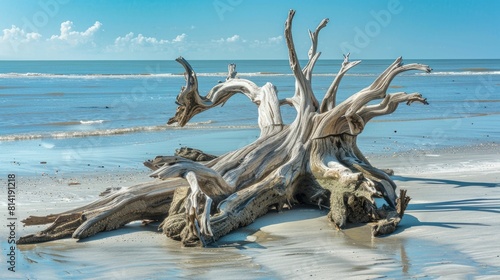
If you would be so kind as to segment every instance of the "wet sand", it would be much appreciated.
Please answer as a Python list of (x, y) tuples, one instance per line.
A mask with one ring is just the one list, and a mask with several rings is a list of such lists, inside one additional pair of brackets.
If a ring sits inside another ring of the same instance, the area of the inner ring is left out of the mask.
[[(83, 241), (68, 239), (33, 245), (23, 245), (18, 247), (16, 273), (8, 272), (4, 261), (0, 271), (1, 278), (40, 279), (80, 278), (107, 279), (288, 279), (324, 279), (341, 278), (370, 279), (384, 277), (389, 278), (498, 279), (500, 275), (500, 246), (497, 235), (500, 229), (500, 146), (492, 145), (428, 152), (420, 151), (416, 154), (387, 155), (369, 158), (379, 168), (393, 168), (396, 174), (394, 178), (399, 188), (406, 188), (412, 199), (399, 229), (393, 235), (371, 239), (368, 225), (353, 225), (342, 231), (337, 231), (326, 218), (327, 211), (314, 208), (298, 207), (278, 213), (272, 212), (246, 227), (235, 231), (208, 248), (182, 248), (178, 242), (169, 239), (157, 231), (157, 224), (143, 226), (139, 223), (132, 223), (119, 230), (99, 234)], [(148, 179), (146, 170), (134, 174), (124, 172), (52, 177), (18, 177), (20, 191), (17, 201), (19, 220), (31, 214), (42, 215), (67, 210), (94, 201), (105, 188), (131, 185)], [(38, 227), (22, 227), (18, 223), (17, 236), (37, 232)], [(8, 246), (6, 238), (2, 238), (3, 260)], [(0, 236), (8, 236), (4, 226)]]

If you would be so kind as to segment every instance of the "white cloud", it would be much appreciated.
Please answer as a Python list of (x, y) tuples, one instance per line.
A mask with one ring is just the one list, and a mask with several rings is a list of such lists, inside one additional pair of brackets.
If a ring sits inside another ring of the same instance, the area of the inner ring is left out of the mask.
[(38, 33), (33, 32), (29, 33), (27, 33), (22, 29), (14, 25), (9, 29), (5, 29), (4, 28), (2, 37), (0, 39), (5, 42), (10, 41), (10, 42), (23, 43), (37, 41), (42, 37), (42, 35)]
[(135, 33), (131, 32), (126, 35), (124, 36), (126, 37), (121, 37), (121, 36), (115, 39), (115, 45), (119, 45), (124, 44), (130, 42), (133, 38)]
[(247, 41), (245, 40), (240, 40), (240, 36), (238, 35), (233, 35), (233, 36), (226, 38), (227, 39), (221, 38), (216, 40), (212, 40), (212, 42), (217, 43), (226, 43), (224, 42), (232, 43), (240, 41), (245, 42)]
[(69, 21), (64, 21), (66, 22), (61, 23), (60, 31), (60, 35), (52, 35), (48, 41), (61, 41), (66, 42), (71, 45), (76, 45), (88, 43), (93, 41), (94, 35), (98, 32), (102, 25), (98, 20), (93, 25), (83, 32), (73, 31), (73, 22)]
[(28, 32), (12, 24), (11, 28), (4, 29), (0, 35), (0, 56), (3, 60), (4, 58), (11, 59), (17, 56), (21, 56), (25, 57), (23, 54), (31, 55), (37, 48), (41, 41), (42, 35), (38, 33), (34, 32)]
[(92, 26), (81, 32), (73, 30), (73, 22), (69, 21), (66, 21), (60, 24), (60, 34), (46, 37), (48, 40), (42, 40), (43, 36), (39, 33), (33, 32), (27, 32), (20, 28), (13, 25), (10, 29), (4, 29), (0, 37), (0, 49), (3, 53), (4, 56), (10, 56), (13, 58), (17, 58), (36, 57), (41, 55), (46, 56), (51, 55), (51, 52), (55, 51), (54, 56), (60, 55), (59, 51), (66, 49), (70, 49), (80, 45), (86, 45), (88, 44), (95, 45), (94, 40), (95, 35), (100, 29), (102, 25), (100, 22), (96, 21)]
[(265, 40), (254, 40), (252, 46), (258, 46), (275, 45), (280, 44), (283, 40), (283, 36), (279, 35), (281, 36), (271, 37)]
[(267, 39), (269, 40), (266, 40), (270, 43), (275, 43), (277, 44), (282, 42), (283, 40), (283, 36), (279, 35), (281, 36), (272, 37)]
[(186, 43), (187, 34), (183, 33), (177, 36), (171, 40), (161, 39), (154, 37), (148, 37), (141, 34), (136, 35), (132, 32), (130, 32), (124, 36), (120, 36), (115, 39), (114, 44), (107, 47), (105, 51), (116, 53), (125, 53), (129, 52), (140, 53), (145, 51), (150, 53), (163, 52), (167, 52), (171, 51), (175, 49), (183, 49)]
[(93, 55), (95, 52), (87, 46), (97, 46), (96, 41), (96, 34), (102, 29), (102, 24), (98, 21), (82, 31), (75, 30), (73, 22), (69, 21), (65, 21), (60, 24), (59, 34), (51, 35), (44, 35), (34, 32), (28, 32), (14, 25), (8, 29), (4, 29), (0, 36), (0, 56), (11, 59), (22, 59), (45, 58), (50, 59), (54, 58), (58, 59), (86, 55)]
[(169, 41), (167, 40), (162, 40), (164, 39), (158, 40), (157, 38), (153, 37), (147, 37), (141, 34), (138, 34), (138, 35), (134, 37), (134, 33), (133, 32), (129, 32), (128, 34), (123, 37), (119, 37), (115, 39), (115, 45), (118, 46), (134, 45), (141, 46), (154, 46), (161, 45), (169, 43)]
[(261, 48), (266, 50), (275, 49), (283, 43), (285, 37), (279, 36), (256, 40), (247, 41), (240, 35), (236, 34), (216, 40), (200, 42), (188, 40), (188, 35), (184, 33), (172, 36), (169, 40), (154, 36), (150, 37), (141, 33), (129, 32), (115, 38), (110, 44), (105, 44), (104, 38), (102, 22), (97, 21), (89, 26), (79, 27), (69, 20), (61, 23), (58, 32), (50, 34), (42, 34), (25, 30), (14, 25), (5, 29), (0, 29), (0, 58), (8, 58), (12, 59), (23, 58), (53, 58), (58, 59), (72, 57), (90, 58), (107, 57), (128, 57), (132, 52), (135, 56), (151, 58), (158, 54), (177, 56), (181, 54), (191, 54), (201, 56), (211, 55), (213, 52), (237, 54), (249, 48), (257, 49)]
[(227, 42), (234, 42), (239, 41), (240, 37), (239, 35), (233, 35), (233, 36), (226, 39)]
[(180, 42), (184, 41), (187, 36), (185, 33), (180, 34), (182, 35), (178, 35), (174, 40), (173, 38), (173, 42)]
[[(248, 43), (252, 46), (264, 46), (275, 45), (280, 44), (283, 40), (283, 36), (279, 35), (281, 36), (271, 37), (264, 40), (259, 40), (249, 41)], [(212, 40), (213, 43), (220, 43), (218, 44), (227, 43), (237, 43), (235, 42), (247, 43), (247, 40), (243, 39), (238, 35), (233, 35), (233, 36), (226, 38), (221, 38), (216, 40)]]

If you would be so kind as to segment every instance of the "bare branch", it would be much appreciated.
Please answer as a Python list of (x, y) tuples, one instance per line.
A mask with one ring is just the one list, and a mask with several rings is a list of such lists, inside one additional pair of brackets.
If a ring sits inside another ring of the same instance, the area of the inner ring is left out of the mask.
[(275, 132), (280, 131), (283, 127), (283, 123), (280, 108), (280, 103), (277, 96), (277, 90), (274, 85), (270, 83), (266, 83), (260, 90), (257, 99), (259, 103), (258, 112), (258, 123), (261, 130), (261, 137), (269, 135)]
[(387, 90), (390, 84), (395, 77), (399, 74), (406, 71), (414, 70), (418, 70), (423, 71), (429, 73), (432, 69), (426, 65), (418, 64), (413, 64), (403, 65), (401, 59), (397, 59), (380, 77), (368, 87), (355, 94), (350, 98), (356, 99), (349, 108), (346, 112), (346, 116), (351, 116), (356, 112), (363, 106), (369, 102), (376, 99), (384, 98)]
[(426, 65), (418, 64), (414, 64), (402, 65), (402, 58), (398, 58), (369, 86), (354, 94), (331, 110), (317, 116), (320, 122), (315, 133), (315, 138), (334, 134), (347, 133), (354, 135), (361, 133), (365, 125), (365, 120), (358, 115), (358, 110), (373, 100), (384, 98), (387, 90), (391, 82), (397, 74), (411, 70), (417, 70), (430, 72), (431, 68)]
[(213, 236), (210, 224), (211, 205), (213, 201), (217, 204), (230, 195), (235, 192), (235, 187), (228, 184), (218, 172), (199, 163), (179, 157), (164, 157), (163, 160), (165, 163), (163, 167), (154, 172), (149, 176), (164, 179), (168, 179), (174, 177), (180, 177), (186, 179), (190, 186), (191, 191), (187, 199), (186, 204), (188, 219), (188, 227), (191, 232), (191, 235), (195, 235), (201, 238), (204, 236)]
[(309, 51), (308, 54), (309, 61), (308, 62), (302, 71), (303, 71), (304, 75), (309, 82), (311, 82), (311, 79), (314, 66), (321, 53), (317, 53), (318, 40), (319, 32), (328, 24), (329, 20), (330, 19), (323, 19), (317, 27), (315, 31), (313, 32), (312, 33), (309, 29), (309, 34), (311, 41), (311, 46)]
[(303, 79), (305, 79), (301, 70), (300, 69), (300, 64), (297, 57), (293, 40), (292, 33), (292, 24), (293, 18), (295, 14), (295, 10), (290, 10), (287, 19), (285, 23), (285, 37), (288, 48), (289, 57), (289, 61), (291, 69), (294, 75), (299, 81), (302, 85), (304, 83)]
[(236, 68), (236, 64), (232, 63), (228, 65), (228, 77), (227, 75), (226, 80), (235, 79), (237, 74)]
[(186, 86), (182, 88), (181, 92), (177, 97), (177, 101), (178, 107), (175, 115), (168, 122), (169, 125), (177, 122), (180, 126), (184, 126), (192, 117), (200, 113), (209, 109), (225, 103), (229, 98), (238, 93), (243, 93), (254, 103), (259, 107), (259, 125), (263, 135), (276, 130), (275, 127), (282, 126), (282, 122), (281, 113), (279, 109), (280, 104), (277, 98), (277, 90), (270, 82), (261, 88), (251, 81), (244, 79), (240, 79), (236, 78), (236, 64), (228, 64), (228, 75), (225, 82), (220, 83), (213, 87), (205, 97), (200, 96), (198, 90), (198, 84), (196, 74), (188, 62), (181, 57), (176, 60), (185, 68)]
[[(306, 77), (304, 73), (301, 69), (300, 65), (295, 48), (293, 40), (292, 31), (292, 23), (295, 12), (294, 10), (290, 10), (288, 17), (285, 23), (285, 37), (288, 48), (290, 66), (296, 80), (295, 83), (296, 90), (293, 99), (297, 99), (292, 102), (300, 114), (308, 110), (311, 111), (316, 111), (317, 107), (319, 106), (318, 102), (313, 93), (310, 81)], [(313, 67), (314, 63), (319, 56), (319, 53), (317, 53), (312, 56), (311, 61), (311, 67)], [(295, 104), (299, 104), (299, 107), (295, 106)]]
[(380, 103), (375, 105), (365, 106), (358, 111), (358, 115), (363, 119), (365, 123), (377, 116), (379, 116), (393, 113), (397, 108), (399, 104), (405, 102), (409, 105), (414, 102), (418, 102), (428, 106), (428, 103), (425, 98), (424, 99), (420, 93), (414, 93), (408, 94), (404, 92), (399, 92), (392, 94), (388, 94)]
[[(309, 29), (309, 34), (311, 41), (311, 46), (308, 55), (309, 59), (308, 62), (302, 71), (306, 79), (310, 85), (312, 81), (312, 73), (316, 62), (321, 54), (320, 52), (317, 52), (318, 40), (319, 33), (328, 23), (330, 19), (323, 19), (317, 27), (313, 33)], [(319, 108), (319, 103), (314, 94), (310, 94), (310, 96), (312, 103), (315, 108)], [(311, 89), (312, 91), (312, 86)]]
[(206, 97), (200, 97), (198, 90), (198, 83), (196, 74), (189, 63), (184, 58), (180, 57), (177, 60), (185, 69), (186, 86), (182, 87), (180, 94), (177, 97), (176, 102), (178, 106), (176, 113), (168, 122), (169, 125), (177, 122), (180, 126), (184, 126), (193, 116), (206, 110), (224, 103), (233, 95), (240, 92), (246, 94), (253, 102), (255, 93), (260, 88), (248, 80), (230, 78), (236, 74), (235, 65), (229, 65), (228, 68), (229, 71), (227, 81), (219, 84), (212, 88)]
[(326, 26), (330, 20), (327, 18), (321, 21), (314, 32), (311, 32), (309, 29), (309, 35), (312, 42), (312, 43), (311, 47), (308, 53), (309, 59), (311, 59), (316, 53), (318, 41), (318, 38), (320, 30)]
[(349, 57), (350, 53), (346, 54), (348, 55), (344, 55), (344, 60), (339, 71), (335, 77), (334, 81), (332, 83), (326, 93), (321, 104), (320, 113), (323, 113), (330, 110), (335, 107), (336, 103), (336, 96), (339, 84), (342, 78), (347, 71), (361, 62), (362, 61), (349, 62)]
[(178, 177), (185, 178), (191, 172), (195, 172), (198, 181), (203, 181), (201, 190), (205, 194), (218, 201), (225, 198), (234, 191), (235, 187), (228, 185), (224, 179), (214, 170), (200, 163), (179, 157), (171, 156), (173, 157), (164, 157), (163, 160), (165, 163), (163, 167), (150, 174), (151, 177), (158, 178), (164, 180), (169, 178)]

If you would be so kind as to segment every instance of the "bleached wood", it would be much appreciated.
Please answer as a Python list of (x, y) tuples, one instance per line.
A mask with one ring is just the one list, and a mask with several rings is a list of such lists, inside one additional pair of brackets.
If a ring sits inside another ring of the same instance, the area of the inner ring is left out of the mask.
[[(281, 210), (285, 205), (291, 207), (298, 202), (331, 209), (327, 217), (340, 229), (350, 222), (375, 222), (372, 232), (374, 236), (393, 232), (399, 223), (410, 200), (402, 190), (397, 198), (396, 186), (387, 170), (378, 169), (370, 164), (357, 145), (357, 138), (372, 118), (394, 112), (400, 103), (428, 103), (419, 93), (386, 93), (391, 82), (398, 73), (413, 70), (431, 72), (429, 66), (418, 64), (403, 65), (401, 57), (397, 59), (367, 87), (338, 103), (336, 97), (341, 80), (347, 71), (357, 65), (360, 61), (349, 62), (349, 54), (345, 55), (339, 71), (324, 96), (320, 105), (313, 90), (312, 83), (314, 66), (320, 55), (318, 51), (319, 32), (327, 25), (328, 19), (322, 20), (314, 32), (309, 31), (311, 43), (306, 66), (301, 68), (292, 35), (292, 22), (296, 11), (291, 10), (285, 22), (285, 35), (291, 71), (295, 78), (295, 92), (292, 98), (279, 99), (276, 87), (269, 82), (260, 87), (250, 80), (238, 78), (235, 64), (229, 64), (227, 79), (218, 83), (204, 96), (200, 95), (197, 74), (187, 60), (181, 57), (176, 60), (184, 67), (186, 82), (176, 99), (177, 111), (168, 123), (183, 126), (194, 116), (224, 103), (235, 94), (242, 93), (257, 106), (260, 137), (246, 146), (218, 157), (204, 156), (201, 151), (186, 150), (192, 159), (212, 159), (201, 163), (175, 156), (161, 156), (144, 164), (154, 171), (151, 175), (156, 181), (108, 192), (100, 199), (88, 205), (65, 212), (44, 217), (29, 217), (22, 222), (28, 225), (52, 223), (47, 230), (21, 238), (20, 243), (41, 242), (65, 237), (84, 238), (100, 232), (117, 228), (133, 220), (144, 219), (162, 222), (159, 227), (167, 236), (180, 241), (186, 246), (205, 245), (235, 229), (249, 224), (272, 209)], [(297, 115), (291, 124), (283, 124), (280, 108), (283, 104), (295, 107)], [(381, 207), (376, 204), (375, 197), (383, 197), (388, 205)], [(373, 100), (381, 100), (377, 105)]]

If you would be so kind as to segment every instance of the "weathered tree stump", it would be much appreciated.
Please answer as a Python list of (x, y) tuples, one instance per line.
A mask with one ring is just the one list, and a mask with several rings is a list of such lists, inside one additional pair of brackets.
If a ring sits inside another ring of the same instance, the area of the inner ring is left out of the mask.
[[(381, 170), (371, 165), (357, 146), (357, 137), (372, 118), (394, 112), (400, 103), (427, 102), (419, 93), (387, 93), (389, 85), (396, 75), (409, 70), (432, 71), (428, 66), (419, 64), (403, 65), (401, 58), (396, 59), (372, 84), (337, 104), (336, 95), (341, 79), (348, 70), (357, 65), (361, 61), (349, 61), (349, 53), (345, 57), (339, 71), (320, 103), (313, 92), (311, 82), (314, 65), (321, 54), (317, 51), (318, 36), (321, 29), (327, 25), (328, 19), (322, 21), (314, 32), (309, 32), (312, 44), (309, 52), (307, 65), (302, 68), (297, 57), (292, 36), (292, 21), (296, 12), (291, 10), (285, 23), (285, 35), (291, 69), (296, 80), (294, 97), (279, 100), (276, 89), (270, 82), (260, 87), (249, 80), (236, 78), (236, 64), (228, 65), (229, 72), (226, 80), (217, 84), (204, 96), (199, 95), (197, 76), (190, 64), (181, 56), (177, 60), (185, 69), (186, 84), (177, 97), (177, 112), (168, 122), (183, 126), (195, 115), (225, 102), (236, 93), (243, 93), (257, 106), (260, 137), (245, 147), (218, 157), (205, 156), (201, 151), (184, 150), (190, 155), (189, 159), (178, 156), (162, 156), (144, 164), (155, 171), (150, 175), (158, 180), (109, 192), (105, 196), (86, 206), (62, 213), (43, 217), (29, 217), (22, 222), (26, 225), (53, 223), (46, 231), (20, 238), (19, 243), (41, 242), (70, 236), (81, 239), (103, 231), (115, 229), (135, 220), (147, 220), (162, 221), (160, 228), (166, 235), (188, 246), (207, 244), (237, 228), (247, 225), (273, 208), (280, 210), (285, 205), (290, 206), (299, 203), (330, 208), (328, 217), (340, 230), (349, 222), (374, 222), (372, 234), (376, 236), (393, 232), (400, 221), (410, 199), (403, 190), (397, 198), (395, 183), (390, 179), (391, 170)], [(283, 124), (280, 109), (283, 104), (293, 106), (298, 114), (291, 124)], [(383, 197), (387, 204), (379, 208), (375, 202), (375, 197)], [(381, 100), (377, 105), (373, 100)]]

